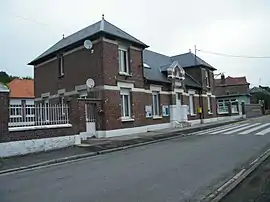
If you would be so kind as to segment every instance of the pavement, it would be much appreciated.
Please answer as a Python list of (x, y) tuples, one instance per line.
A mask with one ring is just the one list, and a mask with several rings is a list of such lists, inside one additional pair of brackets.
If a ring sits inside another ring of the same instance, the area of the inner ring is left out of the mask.
[(0, 183), (5, 186), (0, 186), (0, 202), (26, 201), (30, 202), (39, 201), (77, 201), (82, 202), (86, 201), (101, 202), (138, 201), (142, 202), (147, 201), (164, 202), (185, 201), (198, 201), (218, 188), (226, 182), (233, 176), (268, 149), (270, 145), (270, 124), (269, 126), (270, 117), (266, 116), (237, 123), (214, 127), (198, 131), (191, 131), (184, 137), (147, 145), (130, 149), (95, 156), (78, 161), (72, 161), (55, 165), (47, 166), (21, 172), (8, 173), (0, 175)]
[(248, 176), (247, 176), (245, 180), (238, 185), (233, 191), (228, 194), (223, 198), (222, 198), (220, 202), (231, 202), (235, 201), (240, 202), (246, 202), (250, 201), (255, 202), (269, 202), (270, 200), (270, 158), (268, 157), (255, 171)]
[(144, 133), (108, 138), (92, 138), (82, 142), (82, 144), (77, 146), (44, 152), (34, 153), (26, 155), (20, 156), (15, 156), (7, 158), (0, 158), (0, 174), (3, 173), (16, 171), (36, 167), (68, 161), (83, 158), (89, 157), (103, 153), (126, 149), (143, 145), (155, 143), (160, 141), (164, 141), (170, 139), (181, 137), (192, 134), (192, 132), (215, 127), (243, 121), (241, 118), (237, 120), (232, 120), (217, 122), (195, 125), (188, 127), (184, 128), (162, 129), (164, 130), (151, 131)]

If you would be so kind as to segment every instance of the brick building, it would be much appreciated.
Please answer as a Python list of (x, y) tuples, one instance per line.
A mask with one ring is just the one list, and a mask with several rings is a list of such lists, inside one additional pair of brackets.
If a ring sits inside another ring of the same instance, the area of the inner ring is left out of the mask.
[(243, 102), (246, 104), (250, 104), (250, 98), (249, 87), (250, 83), (248, 83), (246, 77), (233, 77), (229, 76), (225, 78), (225, 74), (222, 74), (220, 79), (215, 79), (215, 89), (214, 94), (216, 95), (217, 105), (217, 112), (220, 114), (227, 114), (228, 112), (228, 106), (230, 102), (232, 105), (232, 113), (238, 113), (239, 109), (239, 104)]
[[(34, 66), (35, 96), (35, 102), (44, 104), (62, 102), (70, 103), (75, 99), (85, 100), (86, 119), (87, 123), (86, 133), (104, 137), (128, 134), (179, 126), (183, 122), (199, 123), (203, 121), (212, 121), (216, 119), (216, 103), (213, 93), (214, 82), (213, 73), (216, 69), (190, 52), (170, 57), (145, 49), (149, 47), (144, 43), (108, 22), (103, 16), (102, 20), (71, 35), (62, 39), (28, 64)], [(95, 87), (90, 89), (85, 83), (90, 78), (95, 81)], [(90, 51), (84, 45), (85, 40), (91, 40), (93, 45)]]

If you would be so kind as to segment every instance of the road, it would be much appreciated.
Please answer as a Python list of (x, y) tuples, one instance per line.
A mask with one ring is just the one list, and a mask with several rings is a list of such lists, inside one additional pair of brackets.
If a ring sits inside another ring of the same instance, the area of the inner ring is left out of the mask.
[(19, 201), (36, 202), (57, 202), (66, 201), (85, 202), (138, 202), (146, 202), (153, 201), (157, 202), (192, 201), (196, 201), (223, 183), (244, 165), (249, 162), (260, 154), (270, 145), (270, 130), (266, 131), (270, 125), (263, 125), (270, 122), (268, 117), (247, 121), (238, 124), (237, 126), (233, 124), (228, 126), (216, 128), (199, 132), (187, 137), (171, 140), (118, 152), (111, 153), (80, 161), (29, 171), (0, 176), (0, 202), (15, 202)]

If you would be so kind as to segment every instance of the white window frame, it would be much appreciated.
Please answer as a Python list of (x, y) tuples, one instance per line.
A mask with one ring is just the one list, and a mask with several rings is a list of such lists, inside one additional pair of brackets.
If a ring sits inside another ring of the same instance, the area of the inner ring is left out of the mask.
[(195, 111), (194, 107), (195, 109), (194, 105), (195, 107), (194, 103), (194, 99), (192, 98), (194, 98), (194, 94), (189, 94), (189, 112), (191, 116), (194, 115), (196, 115), (194, 109)]
[(64, 63), (63, 58), (65, 56), (61, 55), (59, 59), (60, 61), (60, 65), (59, 69), (60, 71), (59, 72), (59, 76), (63, 76), (64, 74), (64, 66), (63, 61)]
[(160, 104), (159, 95), (159, 91), (153, 91), (152, 94), (152, 98), (153, 108), (152, 106), (153, 110), (152, 110), (153, 112), (153, 118), (157, 118), (161, 117), (160, 114)]
[(206, 87), (210, 87), (209, 75), (209, 71), (208, 73), (207, 69), (205, 69), (205, 75), (206, 83)]
[[(120, 91), (121, 107), (121, 119), (124, 120), (131, 120), (131, 96), (130, 91), (132, 90), (128, 89), (121, 89)], [(127, 102), (127, 103), (126, 103), (125, 96), (127, 96), (128, 97)], [(126, 104), (127, 104), (127, 110), (129, 111), (126, 111)]]
[(213, 112), (212, 111), (212, 107), (211, 96), (207, 96), (207, 100), (208, 110), (208, 114), (212, 114)]
[[(118, 56), (119, 70), (119, 74), (128, 75), (129, 75), (129, 61), (128, 48), (121, 45), (119, 45), (118, 50)], [(124, 55), (125, 53), (126, 55), (126, 64), (125, 64)], [(125, 67), (124, 64), (126, 65)]]

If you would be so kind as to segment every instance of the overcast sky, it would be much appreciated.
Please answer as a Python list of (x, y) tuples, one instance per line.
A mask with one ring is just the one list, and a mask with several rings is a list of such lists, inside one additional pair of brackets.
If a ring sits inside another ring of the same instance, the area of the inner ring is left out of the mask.
[[(101, 19), (102, 14), (105, 13), (105, 19), (149, 45), (151, 50), (170, 55), (184, 53), (191, 49), (194, 53), (194, 44), (199, 49), (207, 51), (236, 55), (261, 56), (270, 56), (270, 1), (264, 0), (185, 0), (168, 0), (164, 1), (144, 0), (129, 1), (125, 0), (75, 0), (0, 0), (0, 43), (1, 47), (0, 62), (0, 70), (4, 70), (13, 75), (24, 76), (33, 76), (33, 67), (26, 64), (62, 38), (63, 33), (67, 36)], [(251, 59), (226, 57), (202, 52), (198, 52), (198, 56), (205, 60), (217, 69), (217, 73), (223, 72), (227, 75), (234, 76), (247, 76), (248, 81), (253, 85), (270, 85), (270, 59)]]

